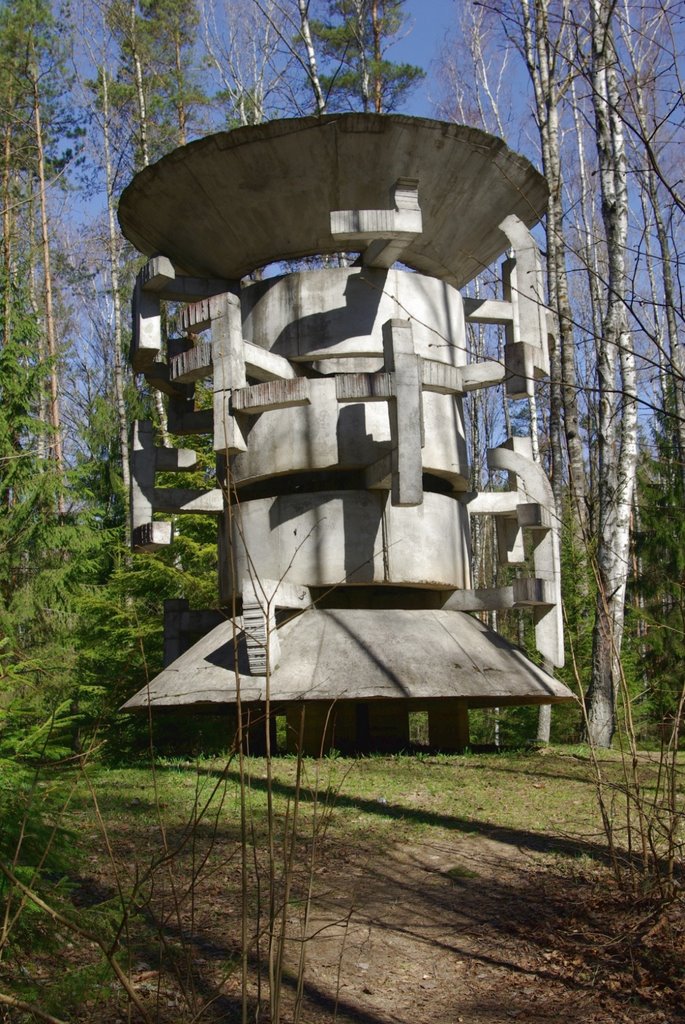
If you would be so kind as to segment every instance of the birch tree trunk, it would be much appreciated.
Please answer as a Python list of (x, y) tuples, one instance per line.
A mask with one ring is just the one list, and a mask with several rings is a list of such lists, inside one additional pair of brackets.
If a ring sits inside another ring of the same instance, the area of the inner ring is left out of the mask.
[[(125, 494), (130, 494), (130, 473), (128, 427), (124, 393), (124, 380), (122, 358), (122, 331), (121, 298), (118, 257), (118, 236), (115, 219), (114, 177), (112, 167), (110, 137), (110, 116), (109, 87), (107, 69), (101, 68), (103, 155), (108, 215), (108, 240), (109, 272), (113, 306), (113, 349), (114, 387), (121, 457), (122, 478)], [(130, 548), (131, 538), (131, 529), (130, 518), (127, 514), (125, 518), (125, 535), (126, 549)]]
[[(150, 160), (148, 122), (148, 116), (143, 77), (143, 71), (136, 26), (136, 0), (131, 0), (129, 11), (129, 41), (133, 66), (134, 86), (137, 106), (140, 155), (143, 167), (148, 167)], [(155, 407), (157, 412), (163, 445), (168, 448), (170, 444), (168, 429), (168, 420), (163, 398), (161, 392), (155, 389), (154, 394)]]
[[(572, 314), (569, 298), (566, 245), (563, 226), (563, 184), (559, 124), (559, 103), (569, 83), (568, 73), (560, 77), (558, 65), (563, 48), (566, 12), (565, 3), (557, 13), (558, 25), (554, 40), (550, 35), (549, 0), (528, 0), (521, 0), (525, 59), (533, 87), (544, 174), (549, 188), (546, 222), (546, 267), (549, 305), (555, 315), (558, 333), (557, 339), (550, 339), (550, 439), (552, 455), (552, 484), (558, 521), (562, 522), (564, 498), (564, 447), (562, 433), (568, 458), (569, 482), (572, 499), (571, 518), (575, 550), (584, 551), (586, 496), (585, 472), (579, 422)], [(552, 708), (542, 705), (539, 714), (537, 740), (549, 743)], [(582, 587), (585, 576), (582, 572), (577, 582)]]
[(562, 422), (569, 467), (569, 479), (573, 501), (575, 531), (580, 548), (585, 520), (586, 498), (585, 472), (580, 434), (572, 316), (569, 298), (566, 245), (563, 226), (563, 181), (559, 126), (559, 103), (569, 84), (568, 75), (560, 77), (557, 63), (561, 52), (566, 13), (565, 5), (557, 16), (561, 23), (553, 40), (550, 35), (549, 0), (531, 0), (521, 0), (523, 16), (525, 56), (534, 91), (544, 173), (549, 187), (549, 195), (546, 221), (547, 275), (549, 304), (555, 314), (558, 327), (558, 338), (551, 351), (551, 398), (550, 425), (553, 460), (553, 485), (558, 516), (562, 514), (563, 473)]
[(632, 338), (626, 325), (625, 305), (627, 290), (625, 257), (628, 229), (628, 203), (625, 144), (619, 106), (617, 63), (612, 21), (614, 6), (609, 0), (591, 0), (591, 82), (600, 179), (602, 216), (607, 244), (607, 297), (598, 349), (597, 371), (599, 395), (599, 499), (597, 565), (598, 589), (593, 637), (592, 676), (587, 698), (588, 739), (598, 746), (610, 746), (615, 727), (615, 702), (620, 680), (625, 596), (629, 564), (630, 523), (637, 459), (637, 408), (635, 362)]
[(382, 113), (383, 86), (380, 68), (383, 55), (382, 52), (382, 33), (379, 14), (379, 7), (378, 0), (371, 0), (371, 19), (373, 39), (374, 76), (374, 109), (376, 113)]
[(297, 0), (300, 19), (300, 32), (306, 48), (308, 76), (315, 98), (317, 115), (326, 113), (326, 104), (321, 85), (318, 70), (316, 55), (312, 39), (309, 16), (309, 0)]
[(148, 125), (147, 106), (144, 87), (142, 64), (138, 43), (138, 36), (136, 26), (136, 5), (135, 0), (131, 0), (129, 11), (129, 42), (133, 67), (134, 85), (138, 115), (138, 129), (141, 161), (144, 168), (150, 164), (150, 156), (148, 140)]
[[(663, 193), (670, 195), (657, 173), (654, 161), (645, 158), (645, 151), (657, 154), (664, 144), (676, 138), (671, 129), (672, 96), (680, 94), (682, 107), (682, 82), (678, 73), (679, 63), (676, 40), (672, 33), (669, 15), (675, 13), (668, 0), (654, 13), (638, 8), (636, 26), (631, 23), (633, 13), (628, 0), (624, 0), (621, 21), (621, 38), (627, 61), (622, 71), (632, 109), (631, 123), (638, 140), (634, 170), (642, 184), (641, 199), (645, 224), (646, 270), (649, 278), (655, 314), (656, 329), (654, 336), (662, 379), (663, 408), (675, 413), (678, 453), (682, 479), (685, 484), (685, 368), (677, 321), (678, 312), (682, 306), (677, 293), (677, 264), (668, 225), (674, 211), (669, 209)], [(652, 218), (656, 234), (660, 259), (655, 259), (649, 250), (649, 225)], [(656, 276), (661, 281), (662, 301), (658, 299)], [(666, 346), (659, 324), (665, 322)]]

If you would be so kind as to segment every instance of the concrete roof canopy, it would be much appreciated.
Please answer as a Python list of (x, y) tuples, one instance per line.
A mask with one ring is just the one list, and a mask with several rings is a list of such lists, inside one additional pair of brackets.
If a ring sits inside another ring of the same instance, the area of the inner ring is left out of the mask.
[(505, 217), (515, 213), (529, 228), (538, 222), (546, 209), (547, 191), (545, 180), (526, 159), (508, 149), (500, 139), (466, 126), (404, 116), (350, 113), (274, 121), (211, 135), (176, 150), (137, 174), (122, 196), (118, 214), (123, 233), (143, 254), (168, 256), (182, 273), (235, 280), (270, 262), (336, 252), (344, 248), (330, 233), (330, 211), (354, 209), (389, 209), (389, 192), (399, 178), (417, 179), (424, 231), (407, 248), (402, 261), (409, 267), (461, 287), (504, 252), (509, 243), (498, 227)]

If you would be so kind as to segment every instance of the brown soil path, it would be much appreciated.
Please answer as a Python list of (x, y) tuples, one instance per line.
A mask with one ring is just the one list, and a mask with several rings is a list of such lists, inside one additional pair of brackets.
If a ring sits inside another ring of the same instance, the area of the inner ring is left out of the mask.
[(492, 839), (468, 835), (445, 842), (406, 845), (400, 842), (380, 857), (352, 854), (346, 864), (319, 871), (321, 895), (316, 899), (308, 933), (317, 935), (307, 947), (307, 1020), (319, 1021), (336, 1019), (363, 1024), (511, 1024), (515, 1021), (537, 1024), (562, 1021), (566, 1024), (672, 1024), (685, 1018), (672, 1009), (661, 1010), (659, 998), (637, 998), (633, 981), (612, 963), (611, 951), (599, 958), (579, 905), (588, 897), (587, 884), (551, 870), (543, 855), (526, 853)]

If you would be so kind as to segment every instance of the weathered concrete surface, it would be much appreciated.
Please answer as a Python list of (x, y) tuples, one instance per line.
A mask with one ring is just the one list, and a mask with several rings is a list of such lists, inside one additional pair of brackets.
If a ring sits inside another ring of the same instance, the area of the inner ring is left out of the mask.
[[(460, 612), (416, 610), (310, 609), (284, 623), (278, 630), (281, 658), (270, 679), (271, 702), (391, 698), (419, 700), (447, 697), (467, 699), (470, 707), (559, 701), (573, 698), (569, 690), (530, 662), (518, 649), (471, 617)], [(237, 697), (232, 623), (220, 624), (124, 705), (124, 709), (170, 706), (200, 704), (232, 704)], [(264, 701), (266, 694), (266, 679), (249, 675), (247, 645), (238, 629), (238, 662), (242, 701)]]
[[(282, 474), (335, 468), (339, 470), (361, 470), (374, 463), (391, 451), (391, 431), (388, 402), (337, 403), (335, 378), (309, 380), (309, 405), (271, 409), (249, 425), (249, 443), (246, 451), (235, 456), (232, 465), (235, 483), (239, 486)], [(424, 445), (420, 450), (423, 472), (447, 478), (456, 491), (467, 488), (469, 475), (461, 400), (453, 396), (424, 392), (422, 398)]]
[[(463, 610), (532, 607), (538, 648), (549, 663), (563, 663), (553, 503), (549, 484), (520, 438), (489, 454), (489, 466), (509, 472), (512, 491), (475, 497), (466, 493), (470, 482), (462, 404), (467, 391), (503, 383), (509, 397), (529, 393), (535, 379), (547, 373), (547, 323), (538, 250), (528, 230), (544, 212), (547, 191), (541, 175), (500, 141), (470, 128), (399, 116), (345, 114), (274, 122), (216, 135), (182, 148), (139, 174), (121, 199), (120, 218), (126, 236), (143, 251), (159, 253), (138, 275), (134, 364), (168, 398), (171, 433), (213, 433), (219, 487), (203, 492), (154, 485), (167, 457), (141, 432), (135, 452), (134, 518), (142, 547), (169, 543), (154, 513), (219, 512), (219, 603), (229, 617), (234, 597), (243, 617), (218, 627), (168, 668), (126, 707), (235, 702), (234, 629), (243, 698), (259, 718), (269, 676), (272, 701), (286, 703), (290, 718), (299, 701), (309, 709), (307, 749), (318, 750), (328, 707), (335, 700), (338, 725), (353, 747), (406, 742), (410, 707), (427, 711), (440, 747), (468, 742), (468, 707), (572, 700), (570, 692)], [(512, 245), (503, 270), (503, 298), (466, 302), (469, 320), (505, 325), (505, 361), (469, 364), (461, 287)], [(470, 511), (495, 517), (502, 561), (534, 571), (510, 586), (471, 591)], [(328, 265), (253, 282), (243, 276), (271, 262), (348, 250), (361, 252), (353, 267)], [(180, 319), (188, 338), (164, 338), (161, 301), (190, 300)], [(195, 408), (194, 386), (206, 377), (212, 379), (213, 410)], [(177, 652), (186, 645), (178, 618)], [(279, 627), (292, 608), (304, 609)]]
[(347, 247), (331, 235), (331, 211), (390, 209), (390, 190), (399, 178), (416, 178), (424, 232), (408, 244), (402, 259), (408, 266), (461, 287), (501, 254), (509, 244), (498, 225), (512, 213), (532, 227), (545, 211), (547, 191), (544, 180), (528, 161), (508, 149), (502, 141), (473, 128), (404, 116), (353, 113), (277, 121), (213, 135), (180, 148), (139, 173), (122, 195), (118, 215), (124, 235), (144, 254), (164, 253), (183, 271), (192, 275), (235, 279), (268, 262), (319, 253), (334, 253)]
[[(394, 507), (385, 493), (354, 490), (288, 494), (242, 502), (234, 523), (233, 564), (237, 581), (251, 576), (316, 587), (329, 587), (356, 584), (405, 584), (442, 590), (470, 587), (470, 533), (466, 507), (448, 495), (427, 492), (420, 507)], [(222, 581), (231, 580), (227, 562), (221, 570)], [(228, 600), (231, 592), (225, 591), (221, 599)]]
[(398, 270), (380, 270), (353, 267), (303, 271), (248, 284), (241, 291), (244, 336), (246, 340), (293, 360), (320, 360), (324, 366), (327, 359), (344, 357), (347, 373), (356, 371), (355, 357), (376, 358), (383, 362), (383, 324), (392, 319), (411, 320), (415, 351), (421, 357), (458, 366), (466, 365), (465, 323), (461, 293), (443, 281)]

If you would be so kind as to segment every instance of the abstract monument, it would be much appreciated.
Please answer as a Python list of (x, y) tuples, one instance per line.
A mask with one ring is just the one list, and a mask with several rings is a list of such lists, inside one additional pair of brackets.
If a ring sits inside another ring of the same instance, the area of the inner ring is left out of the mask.
[[(156, 473), (193, 469), (194, 451), (159, 446), (150, 421), (135, 423), (132, 458), (133, 548), (147, 552), (172, 542), (172, 516), (194, 512), (218, 518), (219, 572), (218, 612), (193, 611), (183, 602), (167, 602), (164, 670), (124, 706), (128, 709), (188, 706), (241, 707), (253, 748), (258, 750), (266, 716), (287, 715), (290, 743), (313, 754), (330, 745), (345, 751), (400, 748), (408, 743), (408, 713), (427, 710), (431, 746), (455, 750), (468, 743), (468, 708), (553, 703), (572, 696), (549, 672), (563, 663), (558, 537), (551, 488), (527, 438), (515, 437), (487, 453), (489, 467), (508, 473), (508, 490), (472, 493), (462, 405), (470, 391), (502, 384), (509, 398), (525, 397), (549, 371), (547, 346), (551, 325), (543, 294), (539, 256), (530, 230), (545, 210), (546, 187), (540, 174), (499, 140), (474, 129), (415, 118), (352, 113), (278, 121), (210, 136), (180, 148), (138, 174), (122, 196), (119, 213), (123, 233), (149, 260), (137, 277), (133, 305), (132, 367), (168, 397), (168, 428), (173, 435), (210, 434), (216, 456), (216, 479), (203, 491), (157, 486)], [(472, 586), (470, 523), (472, 517), (494, 517), (500, 561), (521, 568), (509, 586), (483, 590)], [(544, 671), (468, 612), (529, 607)], [(503, 361), (468, 361), (466, 322), (503, 324), (507, 343)], [(506, 251), (500, 300), (463, 299), (459, 290)], [(181, 337), (165, 337), (164, 305), (180, 303)], [(206, 400), (195, 401), (200, 382)]]

